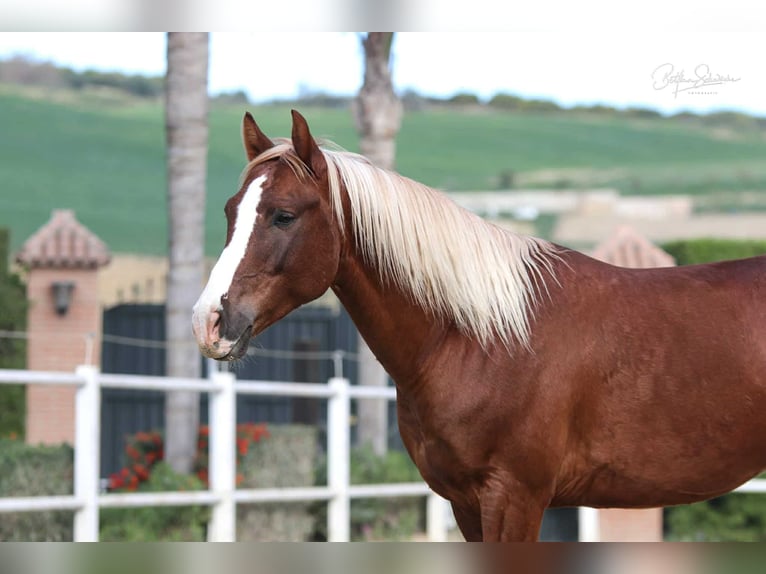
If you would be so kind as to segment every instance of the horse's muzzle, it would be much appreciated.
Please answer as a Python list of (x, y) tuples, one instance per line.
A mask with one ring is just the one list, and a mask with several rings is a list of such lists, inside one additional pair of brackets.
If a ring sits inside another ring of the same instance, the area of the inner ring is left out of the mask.
[(242, 358), (246, 353), (251, 335), (251, 321), (242, 313), (227, 313), (222, 305), (215, 309), (202, 310), (195, 306), (192, 319), (192, 326), (194, 334), (201, 352), (206, 357), (224, 361), (232, 361)]

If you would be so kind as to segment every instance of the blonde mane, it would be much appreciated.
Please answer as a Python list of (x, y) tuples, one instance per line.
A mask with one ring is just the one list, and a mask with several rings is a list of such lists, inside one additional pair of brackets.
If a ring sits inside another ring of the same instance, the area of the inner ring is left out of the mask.
[[(379, 270), (381, 279), (392, 283), (411, 296), (414, 302), (437, 317), (452, 320), (462, 332), (477, 339), (486, 348), (496, 336), (508, 347), (514, 340), (529, 349), (531, 315), (541, 295), (547, 289), (544, 274), (553, 277), (552, 261), (557, 258), (555, 246), (543, 240), (516, 234), (493, 225), (459, 206), (442, 193), (398, 174), (375, 167), (362, 155), (324, 148), (323, 153), (328, 165), (330, 195), (337, 222), (341, 229), (345, 229), (342, 195), (344, 187), (352, 208), (350, 226), (365, 262)], [(309, 171), (298, 158), (287, 140), (277, 140), (277, 145), (254, 160), (249, 167), (275, 157), (282, 157), (300, 177), (306, 177)]]

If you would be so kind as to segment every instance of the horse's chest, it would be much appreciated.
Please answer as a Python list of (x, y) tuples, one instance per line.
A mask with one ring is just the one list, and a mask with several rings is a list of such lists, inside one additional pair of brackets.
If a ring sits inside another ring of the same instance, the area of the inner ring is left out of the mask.
[(399, 409), (399, 425), (400, 433), (409, 453), (427, 484), (440, 495), (451, 500), (461, 499), (473, 492), (472, 483), (476, 480), (475, 467), (469, 459), (471, 455), (469, 446), (460, 439), (461, 434), (460, 423), (435, 428), (429, 424), (424, 424), (414, 412), (400, 403)]

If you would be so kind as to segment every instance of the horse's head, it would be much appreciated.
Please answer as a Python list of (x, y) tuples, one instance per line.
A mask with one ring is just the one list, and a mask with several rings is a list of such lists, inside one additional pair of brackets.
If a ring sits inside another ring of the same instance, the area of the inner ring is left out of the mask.
[(221, 360), (233, 360), (244, 356), (250, 339), (297, 307), (322, 295), (335, 279), (340, 257), (340, 231), (335, 223), (328, 191), (327, 162), (311, 134), (304, 118), (293, 110), (292, 141), (275, 143), (262, 133), (250, 114), (246, 114), (243, 123), (244, 145), (249, 164), (243, 175), (241, 188), (225, 205), (228, 228), (225, 246), (193, 311), (193, 329), (201, 351), (206, 356)]

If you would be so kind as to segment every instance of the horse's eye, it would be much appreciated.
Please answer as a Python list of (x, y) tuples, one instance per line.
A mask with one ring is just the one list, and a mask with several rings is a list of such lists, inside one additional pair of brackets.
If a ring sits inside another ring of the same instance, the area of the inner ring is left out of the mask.
[(294, 215), (290, 213), (282, 211), (277, 211), (274, 216), (273, 220), (273, 224), (278, 227), (283, 229), (287, 227), (292, 224), (295, 219)]

